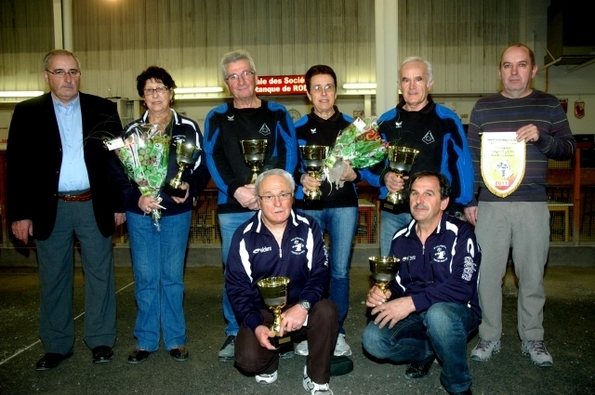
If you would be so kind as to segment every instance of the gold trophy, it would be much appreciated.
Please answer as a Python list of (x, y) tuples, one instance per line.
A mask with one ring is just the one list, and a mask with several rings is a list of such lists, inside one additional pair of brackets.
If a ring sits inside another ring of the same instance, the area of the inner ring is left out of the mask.
[(268, 308), (273, 312), (274, 320), (270, 329), (275, 333), (275, 338), (271, 338), (271, 344), (276, 347), (292, 340), (290, 336), (279, 337), (280, 329), (282, 320), (280, 315), (283, 307), (286, 305), (288, 292), (287, 290), (290, 279), (286, 277), (268, 277), (257, 282), (260, 294)]
[[(314, 178), (319, 179), (322, 171), (329, 147), (328, 146), (314, 145), (308, 145), (304, 146), (300, 146), (300, 151), (302, 156), (302, 160), (309, 176)], [(322, 195), (321, 190), (317, 188), (314, 190), (310, 190), (303, 192), (307, 200), (320, 200)]]
[(252, 139), (250, 140), (240, 140), (240, 143), (244, 157), (246, 163), (251, 167), (252, 175), (251, 184), (254, 184), (258, 175), (259, 170), (263, 165), (266, 157), (268, 141), (265, 139)]
[(185, 196), (187, 191), (179, 188), (183, 184), (182, 177), (185, 170), (196, 163), (202, 151), (201, 149), (191, 142), (187, 142), (183, 139), (176, 142), (176, 161), (179, 168), (177, 174), (173, 177), (169, 183), (165, 185), (165, 190), (170, 196), (183, 197)]
[[(399, 176), (399, 177), (408, 176), (417, 155), (418, 155), (419, 151), (408, 147), (390, 145), (388, 148), (388, 152), (389, 168)], [(404, 203), (404, 195), (402, 191), (395, 192), (391, 192), (387, 196), (385, 200), (393, 204), (400, 204)]]
[(370, 271), (372, 272), (372, 276), (375, 281), (375, 285), (385, 293), (391, 281), (393, 281), (401, 259), (390, 256), (371, 256), (369, 259)]

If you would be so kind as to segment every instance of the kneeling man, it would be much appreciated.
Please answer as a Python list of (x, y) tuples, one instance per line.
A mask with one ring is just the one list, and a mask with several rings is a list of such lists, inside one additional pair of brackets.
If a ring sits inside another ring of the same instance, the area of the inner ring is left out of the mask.
[(255, 374), (256, 382), (271, 383), (277, 379), (279, 352), (270, 341), (276, 334), (270, 329), (274, 317), (261, 298), (257, 284), (259, 280), (271, 277), (289, 277), (287, 304), (281, 314), (280, 335), (306, 335), (310, 348), (302, 380), (303, 386), (310, 394), (332, 395), (329, 385), (331, 356), (334, 349), (338, 333), (338, 312), (336, 304), (321, 297), (326, 292), (329, 279), (328, 259), (321, 230), (313, 218), (292, 210), (295, 183), (291, 174), (281, 169), (271, 169), (260, 174), (254, 184), (260, 209), (253, 217), (238, 228), (233, 236), (226, 266), (226, 290), (240, 328), (235, 344), (235, 363), (244, 373)]
[(436, 357), (442, 365), (441, 382), (449, 394), (471, 394), (471, 379), (466, 356), (466, 345), (468, 337), (477, 327), (481, 318), (477, 292), (478, 272), (481, 255), (472, 227), (465, 222), (450, 216), (443, 211), (448, 207), (450, 188), (448, 181), (442, 174), (433, 172), (421, 172), (412, 176), (410, 187), (410, 208), (413, 219), (408, 226), (395, 234), (391, 244), (390, 255), (399, 258), (400, 262), (395, 280), (384, 294), (376, 285), (369, 291), (366, 302), (375, 318), (365, 329), (363, 335), (363, 345), (366, 351), (374, 357), (400, 363), (410, 363), (405, 373), (405, 378), (414, 379), (426, 376)]

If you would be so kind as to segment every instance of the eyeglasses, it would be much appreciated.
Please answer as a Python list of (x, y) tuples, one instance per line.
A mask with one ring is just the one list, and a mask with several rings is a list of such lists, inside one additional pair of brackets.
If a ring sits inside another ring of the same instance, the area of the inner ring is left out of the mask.
[(232, 74), (226, 77), (225, 80), (230, 82), (234, 82), (238, 81), (241, 76), (244, 80), (245, 79), (255, 74), (255, 72), (250, 70), (251, 71), (244, 71), (239, 74)]
[(312, 91), (318, 93), (326, 92), (331, 93), (335, 91), (335, 86), (331, 84), (328, 84), (324, 86), (320, 85), (316, 85), (311, 88)]
[(46, 69), (45, 71), (53, 75), (58, 78), (63, 78), (67, 75), (66, 74), (70, 75), (70, 77), (75, 78), (81, 75), (81, 71), (77, 69), (73, 69), (67, 70), (59, 69), (52, 71)]
[(158, 86), (160, 87), (152, 88), (145, 88), (144, 91), (144, 95), (147, 96), (151, 96), (155, 93), (159, 94), (160, 95), (164, 94), (167, 91), (169, 91), (169, 88), (165, 86)]
[(259, 196), (260, 200), (263, 202), (268, 203), (272, 203), (277, 198), (281, 201), (286, 201), (292, 198), (294, 194), (290, 193), (282, 193), (276, 196), (272, 195)]

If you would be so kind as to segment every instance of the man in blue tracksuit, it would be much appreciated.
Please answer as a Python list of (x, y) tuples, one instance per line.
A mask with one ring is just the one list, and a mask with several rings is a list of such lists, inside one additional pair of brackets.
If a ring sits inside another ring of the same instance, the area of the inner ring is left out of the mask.
[[(451, 110), (439, 104), (434, 103), (429, 94), (434, 82), (431, 63), (417, 57), (409, 57), (399, 67), (399, 86), (404, 99), (394, 108), (386, 112), (378, 119), (379, 131), (384, 139), (392, 145), (405, 146), (419, 151), (412, 168), (410, 174), (422, 171), (440, 172), (447, 177), (451, 185), (450, 206), (446, 211), (463, 218), (463, 209), (471, 201), (474, 177), (472, 160), (466, 137), (459, 117)], [(363, 171), (362, 175), (371, 185), (381, 187), (380, 196), (381, 219), (380, 240), (380, 255), (388, 255), (394, 233), (409, 223), (411, 219), (408, 203), (394, 204), (386, 201), (387, 192), (395, 192), (403, 189), (408, 177), (400, 177), (388, 167), (388, 160), (378, 168), (376, 172)]]
[(259, 280), (272, 277), (289, 277), (287, 301), (282, 313), (279, 335), (306, 335), (310, 347), (302, 381), (304, 389), (312, 394), (333, 394), (329, 387), (330, 369), (330, 359), (334, 349), (338, 330), (338, 313), (336, 304), (322, 297), (328, 288), (329, 272), (327, 253), (320, 228), (312, 217), (293, 211), (292, 206), (295, 183), (291, 174), (281, 169), (273, 169), (260, 174), (254, 187), (261, 208), (253, 217), (238, 228), (233, 236), (227, 262), (226, 277), (227, 293), (240, 327), (235, 344), (235, 363), (244, 373), (253, 374), (258, 383), (271, 383), (276, 382), (280, 351), (273, 346), (270, 339), (276, 335), (270, 328), (273, 321), (273, 315), (261, 298), (257, 284)]
[(420, 172), (412, 176), (409, 191), (410, 207), (413, 218), (409, 225), (396, 233), (391, 245), (390, 254), (401, 260), (395, 278), (385, 294), (378, 286), (372, 287), (367, 297), (366, 303), (375, 319), (366, 326), (363, 335), (363, 347), (374, 357), (398, 363), (410, 363), (404, 375), (407, 379), (417, 379), (427, 375), (435, 358), (442, 364), (441, 383), (450, 394), (470, 394), (471, 378), (466, 357), (466, 346), (468, 335), (478, 327), (481, 317), (477, 291), (478, 275), (481, 253), (471, 226), (463, 221), (448, 215), (445, 211), (449, 203), (449, 183), (444, 175), (433, 172)]

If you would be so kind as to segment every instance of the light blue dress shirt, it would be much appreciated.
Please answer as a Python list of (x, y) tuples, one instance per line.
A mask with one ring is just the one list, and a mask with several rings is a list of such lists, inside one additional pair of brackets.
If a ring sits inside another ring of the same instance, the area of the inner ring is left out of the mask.
[(52, 96), (53, 103), (59, 129), (62, 145), (62, 161), (59, 180), (59, 192), (63, 192), (84, 191), (90, 188), (87, 170), (84, 158), (82, 120), (80, 101), (80, 96), (66, 105), (62, 104)]

